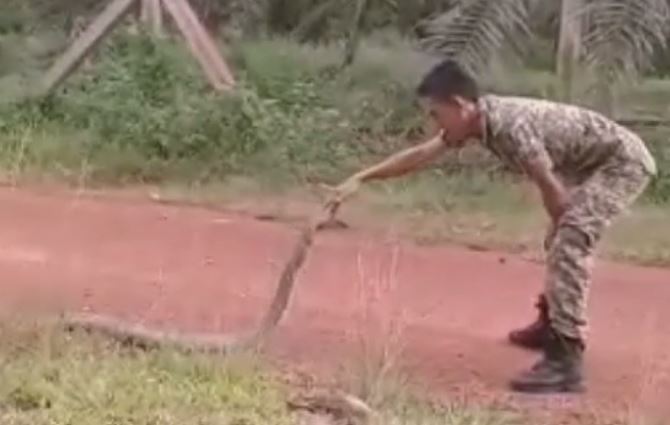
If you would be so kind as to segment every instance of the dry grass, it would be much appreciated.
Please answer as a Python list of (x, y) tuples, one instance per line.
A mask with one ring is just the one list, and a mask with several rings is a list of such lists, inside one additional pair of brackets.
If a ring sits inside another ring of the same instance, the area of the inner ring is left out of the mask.
[(231, 424), (291, 424), (293, 418), (285, 411), (283, 388), (253, 358), (189, 357), (170, 352), (147, 353), (123, 350), (103, 340), (66, 335), (49, 326), (5, 324), (0, 332), (0, 424), (50, 425), (73, 424)]
[[(6, 321), (0, 322), (0, 423), (4, 425), (119, 425), (190, 424), (213, 425), (268, 425), (297, 424), (298, 417), (287, 408), (287, 402), (295, 389), (258, 357), (245, 354), (232, 357), (185, 355), (165, 350), (148, 352), (124, 349), (106, 340), (89, 336), (64, 334), (53, 324)], [(433, 405), (412, 397), (397, 386), (393, 399), (378, 399), (379, 417), (383, 424), (438, 425), (509, 425), (521, 423), (519, 418), (484, 407), (480, 408)], [(383, 356), (380, 368), (368, 369), (369, 374), (362, 378), (375, 394), (391, 394), (384, 388), (395, 369), (389, 357)]]
[(358, 262), (357, 299), (359, 305), (357, 309), (362, 314), (357, 318), (356, 331), (358, 353), (350, 367), (351, 376), (350, 385), (353, 392), (374, 405), (380, 405), (399, 388), (403, 388), (405, 383), (398, 364), (403, 354), (405, 341), (405, 335), (408, 324), (400, 301), (396, 296), (397, 283), (396, 278), (400, 251), (398, 246), (393, 246), (387, 256), (372, 266), (373, 270), (365, 267), (364, 257), (369, 260), (364, 252), (358, 252)]

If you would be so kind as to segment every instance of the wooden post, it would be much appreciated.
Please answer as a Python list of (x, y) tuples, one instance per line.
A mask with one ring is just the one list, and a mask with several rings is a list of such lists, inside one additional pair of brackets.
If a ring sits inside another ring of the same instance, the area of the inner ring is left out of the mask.
[(345, 53), (343, 63), (343, 67), (348, 67), (353, 63), (360, 43), (360, 35), (362, 31), (362, 27), (366, 13), (370, 5), (370, 0), (357, 0), (355, 12), (353, 21), (351, 25), (345, 48)]
[(142, 0), (140, 5), (137, 0), (111, 0), (110, 4), (104, 10), (93, 22), (71, 45), (48, 71), (43, 79), (41, 87), (41, 95), (50, 93), (62, 83), (85, 59), (95, 47), (135, 5), (141, 6), (141, 20), (150, 26), (154, 35), (158, 36), (162, 35), (163, 25), (162, 10), (163, 6), (173, 18), (188, 44), (193, 54), (199, 62), (212, 86), (219, 91), (226, 91), (235, 87), (235, 80), (229, 68), (214, 42), (186, 0)]
[(156, 37), (163, 37), (163, 17), (161, 0), (141, 0), (141, 20), (144, 25), (151, 29), (152, 34)]
[(218, 49), (214, 41), (209, 35), (186, 0), (164, 0), (163, 4), (165, 8), (172, 17), (180, 31), (186, 40), (192, 52), (201, 65), (208, 79), (215, 89), (221, 91), (226, 91), (232, 89), (235, 85), (235, 81), (230, 70)]
[[(79, 37), (83, 34), (87, 27), (86, 18), (83, 16), (77, 16), (73, 18), (72, 25), (70, 32), (68, 36), (68, 44), (70, 45), (74, 44)], [(84, 58), (82, 66), (85, 70), (90, 68), (92, 64), (91, 59), (89, 54)]]
[(581, 52), (583, 26), (582, 21), (583, 0), (562, 0), (561, 7), (560, 28), (559, 41), (556, 60), (557, 66), (557, 73), (562, 83), (563, 96), (565, 101), (571, 101), (574, 94), (574, 80), (576, 71), (579, 64)]
[(45, 76), (42, 83), (42, 89), (45, 94), (48, 94), (61, 84), (82, 62), (86, 57), (95, 47), (114, 27), (132, 7), (136, 0), (114, 0), (107, 7), (66, 51), (49, 70)]

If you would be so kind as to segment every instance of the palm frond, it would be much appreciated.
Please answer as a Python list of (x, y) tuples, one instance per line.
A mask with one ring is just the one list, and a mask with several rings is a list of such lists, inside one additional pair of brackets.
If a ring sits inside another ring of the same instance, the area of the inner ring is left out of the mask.
[(531, 0), (529, 3), (529, 16), (528, 18), (529, 26), (541, 36), (547, 38), (555, 36), (559, 29), (562, 1), (557, 1)]
[(587, 63), (591, 65), (597, 73), (600, 81), (609, 84), (631, 77), (637, 76), (651, 67), (654, 55), (667, 46), (670, 29), (670, 6), (667, 0), (590, 0), (584, 12), (588, 14), (589, 28), (584, 39)]
[(424, 28), (426, 36), (422, 41), (423, 48), (433, 52), (455, 59), (471, 71), (477, 73), (487, 64), (491, 57), (505, 45), (513, 45), (530, 34), (528, 23), (529, 9), (528, 0), (460, 0), (454, 8), (428, 22)]

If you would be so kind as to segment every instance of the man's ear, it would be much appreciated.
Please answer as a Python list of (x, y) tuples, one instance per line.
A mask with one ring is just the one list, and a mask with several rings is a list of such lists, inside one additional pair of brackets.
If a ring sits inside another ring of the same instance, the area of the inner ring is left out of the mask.
[(468, 119), (476, 115), (477, 113), (477, 104), (471, 100), (460, 96), (454, 96), (454, 101), (458, 106), (461, 112), (461, 117)]
[(458, 106), (462, 107), (466, 106), (467, 102), (467, 100), (460, 96), (456, 95), (455, 94), (452, 98), (453, 102), (455, 102)]
[(469, 115), (470, 114), (476, 110), (476, 106), (474, 102), (469, 99), (459, 96), (453, 96), (453, 101), (460, 107), (462, 111)]

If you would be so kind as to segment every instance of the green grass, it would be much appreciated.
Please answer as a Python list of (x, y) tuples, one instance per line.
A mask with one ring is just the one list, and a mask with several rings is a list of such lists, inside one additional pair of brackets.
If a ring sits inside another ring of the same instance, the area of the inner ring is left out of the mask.
[[(167, 351), (145, 352), (122, 349), (107, 341), (93, 337), (64, 334), (52, 326), (2, 321), (0, 328), (0, 423), (10, 425), (61, 425), (174, 424), (233, 425), (296, 424), (297, 417), (287, 410), (286, 403), (291, 394), (304, 389), (295, 387), (285, 379), (279, 379), (280, 371), (271, 369), (258, 357), (242, 354), (232, 357), (187, 356)], [(520, 416), (485, 407), (441, 406), (424, 402), (405, 393), (396, 392), (394, 398), (377, 407), (385, 424), (507, 425), (520, 424)]]
[[(121, 33), (103, 46), (93, 68), (76, 74), (57, 95), (44, 100), (5, 104), (0, 107), (0, 170), (18, 176), (43, 176), (71, 181), (73, 176), (90, 184), (135, 184), (177, 182), (197, 184), (216, 182), (232, 176), (267, 176), (267, 180), (292, 185), (315, 179), (332, 180), (421, 138), (427, 124), (416, 105), (414, 89), (421, 76), (435, 60), (417, 52), (403, 39), (383, 40), (373, 37), (362, 42), (360, 59), (344, 72), (336, 72), (342, 48), (337, 45), (300, 45), (285, 39), (241, 41), (232, 45), (227, 53), (241, 84), (235, 95), (220, 96), (210, 91), (190, 55), (179, 45)], [(497, 65), (484, 80), (497, 91), (554, 98), (556, 80), (550, 73)], [(670, 94), (670, 85), (656, 78), (623, 93), (622, 105), (645, 105), (661, 116), (667, 111), (659, 100)], [(644, 132), (663, 166), (668, 160), (664, 129)], [(0, 98), (16, 98), (21, 77), (11, 73), (0, 79)], [(653, 193), (663, 201), (669, 191), (663, 174)]]
[(41, 327), (21, 327), (5, 324), (1, 335), (0, 362), (0, 423), (7, 424), (182, 424), (186, 423), (211, 424), (227, 423), (264, 424), (291, 424), (291, 418), (284, 408), (284, 388), (250, 359), (228, 358), (187, 357), (169, 352), (148, 353), (123, 351), (104, 341), (88, 338), (67, 336), (55, 330)]
[(668, 216), (667, 208), (649, 204), (643, 204), (634, 208), (630, 214), (623, 217), (613, 228), (611, 233), (604, 242), (604, 250), (606, 255), (615, 260), (632, 262), (645, 265), (662, 266), (670, 266), (670, 228), (665, 224)]
[[(387, 215), (402, 229), (407, 229), (407, 235), (427, 243), (437, 243), (447, 241), (482, 248), (490, 248), (527, 254), (535, 258), (543, 258), (542, 243), (548, 222), (536, 189), (530, 184), (502, 179), (493, 183), (478, 175), (446, 178), (439, 175), (426, 175), (400, 184), (384, 184), (377, 190), (365, 193), (363, 201), (377, 211)], [(633, 208), (617, 220), (607, 231), (600, 250), (601, 257), (645, 265), (670, 266), (670, 228), (664, 225), (668, 212), (667, 207), (641, 199)]]

